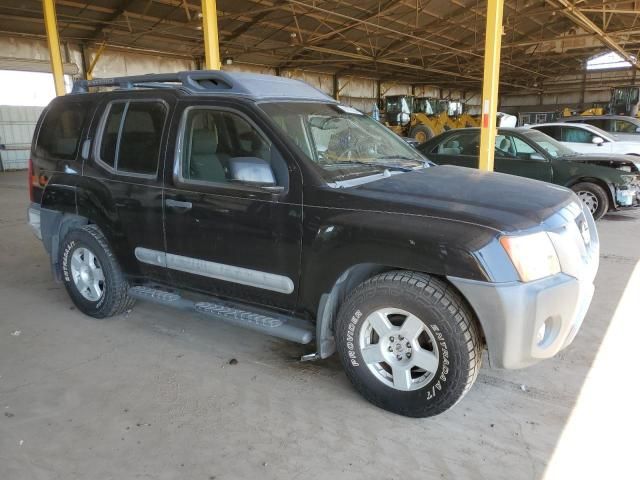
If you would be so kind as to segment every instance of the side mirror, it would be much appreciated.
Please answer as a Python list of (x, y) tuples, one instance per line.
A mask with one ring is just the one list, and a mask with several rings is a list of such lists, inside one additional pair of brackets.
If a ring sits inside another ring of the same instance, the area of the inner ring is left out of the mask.
[(540, 161), (545, 162), (547, 161), (545, 157), (541, 154), (536, 152), (537, 153), (534, 153), (530, 154), (529, 159), (532, 161)]
[(256, 157), (234, 157), (229, 160), (229, 167), (232, 181), (260, 188), (272, 192), (276, 193), (284, 191), (284, 187), (278, 186), (272, 168), (266, 160)]
[(594, 136), (592, 139), (592, 143), (596, 145), (600, 146), (604, 143), (604, 139), (603, 138), (598, 136)]

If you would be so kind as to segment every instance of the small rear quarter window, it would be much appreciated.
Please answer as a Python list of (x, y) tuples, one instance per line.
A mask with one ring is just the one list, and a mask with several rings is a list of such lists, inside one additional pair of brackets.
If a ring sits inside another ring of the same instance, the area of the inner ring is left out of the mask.
[(50, 107), (46, 113), (39, 133), (36, 145), (36, 153), (41, 156), (66, 160), (74, 160), (77, 156), (82, 131), (87, 115), (89, 104), (85, 102), (66, 101), (57, 103)]

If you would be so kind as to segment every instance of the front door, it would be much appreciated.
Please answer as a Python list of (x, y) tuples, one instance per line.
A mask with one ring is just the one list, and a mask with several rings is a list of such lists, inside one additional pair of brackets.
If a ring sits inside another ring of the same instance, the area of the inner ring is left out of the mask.
[(249, 106), (234, 107), (221, 100), (201, 102), (196, 105), (181, 104), (174, 117), (176, 135), (173, 166), (170, 160), (172, 153), (168, 153), (165, 180), (165, 211), (166, 263), (173, 283), (181, 287), (219, 296), (287, 310), (295, 309), (298, 291), (302, 234), (301, 178), (299, 170), (283, 146), (267, 136)]
[(553, 178), (552, 171), (552, 167), (550, 161), (541, 155), (534, 147), (518, 136), (508, 133), (500, 133), (496, 136), (495, 153), (495, 171), (548, 182), (552, 182)]

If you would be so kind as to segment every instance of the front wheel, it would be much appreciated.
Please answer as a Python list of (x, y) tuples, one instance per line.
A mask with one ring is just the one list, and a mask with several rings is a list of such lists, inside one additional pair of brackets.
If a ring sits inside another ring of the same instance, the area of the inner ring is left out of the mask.
[(481, 363), (482, 342), (480, 332), (469, 308), (459, 294), (443, 281), (424, 274), (400, 271), (379, 274), (364, 282), (349, 295), (340, 310), (336, 326), (337, 344), (340, 358), (347, 375), (357, 390), (373, 404), (395, 413), (412, 417), (426, 417), (436, 415), (454, 406), (468, 391), (476, 379)]
[(583, 204), (588, 208), (595, 220), (598, 220), (604, 216), (609, 210), (609, 200), (607, 194), (603, 188), (596, 184), (588, 182), (582, 182), (570, 187), (577, 195)]

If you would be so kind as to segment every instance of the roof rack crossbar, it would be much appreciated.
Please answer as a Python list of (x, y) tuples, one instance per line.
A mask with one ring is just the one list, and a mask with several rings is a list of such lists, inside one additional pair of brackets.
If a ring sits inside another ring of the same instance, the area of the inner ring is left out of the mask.
[(122, 89), (132, 89), (137, 87), (160, 88), (164, 86), (168, 87), (173, 83), (190, 92), (223, 91), (223, 90), (235, 93), (249, 94), (250, 92), (238, 84), (225, 72), (207, 70), (209, 71), (192, 71), (173, 73), (151, 74), (132, 76), (105, 78), (90, 80), (76, 80), (73, 85), (72, 93), (87, 93), (91, 87), (114, 87)]

